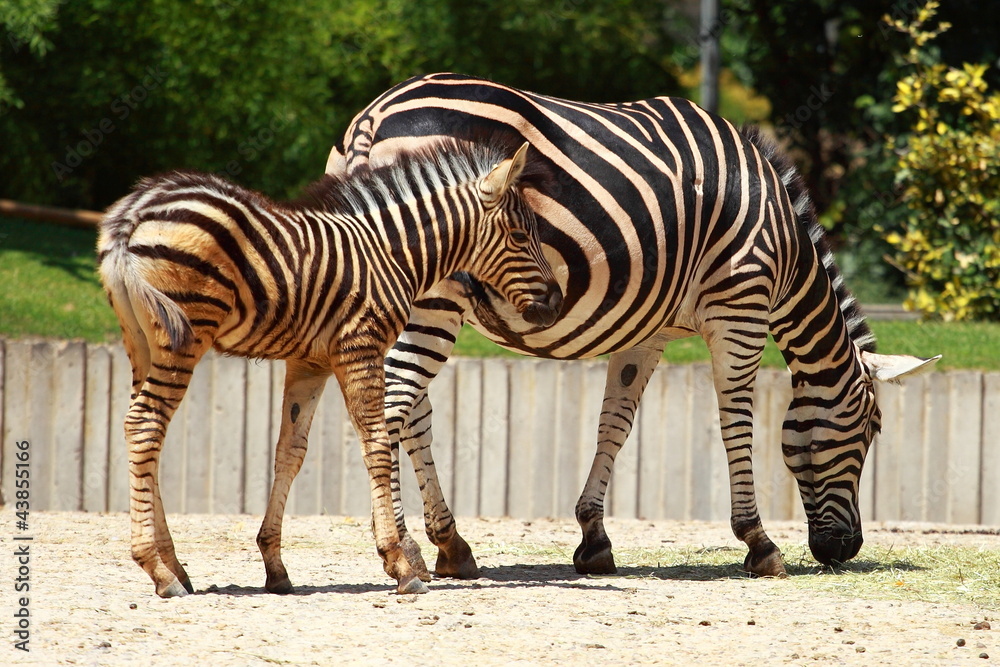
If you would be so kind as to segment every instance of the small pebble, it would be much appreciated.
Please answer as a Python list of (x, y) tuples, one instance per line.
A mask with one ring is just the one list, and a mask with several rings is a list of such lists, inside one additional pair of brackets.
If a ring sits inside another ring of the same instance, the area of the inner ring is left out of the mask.
[(373, 607), (378, 608), (383, 608), (387, 607), (385, 601), (375, 601), (377, 602), (373, 602)]
[(959, 647), (963, 647), (967, 644), (964, 638), (960, 638), (956, 641), (956, 645)]
[(607, 648), (604, 645), (600, 644), (587, 644), (586, 647), (588, 649), (603, 649)]
[(852, 640), (844, 640), (842, 643), (846, 645), (854, 645), (856, 641)]
[(980, 653), (978, 657), (984, 659), (989, 659), (989, 655), (987, 653), (983, 652), (981, 653)]
[(462, 611), (463, 615), (471, 616), (475, 615), (475, 612), (470, 610), (468, 611)]
[(991, 624), (987, 621), (976, 622), (973, 629), (978, 630), (987, 630), (991, 629)]
[(843, 632), (843, 628), (838, 626), (836, 627), (834, 627), (834, 632), (841, 633), (839, 632)]
[(104, 641), (100, 643), (98, 647), (101, 648), (111, 648), (111, 643), (107, 641)]
[(137, 608), (137, 604), (135, 603), (130, 603), (129, 605), (129, 609), (132, 610), (138, 609)]
[(701, 626), (711, 626), (711, 622), (706, 620), (702, 620), (704, 621), (700, 621), (699, 624)]
[(855, 648), (855, 651), (858, 653), (865, 653), (866, 651), (865, 647), (861, 646), (859, 646)]
[(144, 633), (146, 633), (147, 632), (145, 628), (139, 627), (135, 627), (137, 628), (133, 628), (133, 632)]
[(755, 620), (752, 619), (747, 622), (748, 627), (749, 626), (755, 626)]

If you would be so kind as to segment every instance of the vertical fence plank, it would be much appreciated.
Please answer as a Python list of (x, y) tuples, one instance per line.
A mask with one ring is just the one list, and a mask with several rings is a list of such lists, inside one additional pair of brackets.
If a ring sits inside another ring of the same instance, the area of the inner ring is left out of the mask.
[(580, 490), (576, 478), (576, 472), (579, 468), (581, 431), (583, 424), (579, 417), (583, 409), (581, 389), (586, 370), (585, 364), (578, 362), (560, 362), (558, 368), (557, 405), (553, 418), (556, 424), (554, 439), (550, 445), (554, 450), (554, 467), (553, 472), (554, 498), (551, 516), (570, 517), (574, 515), (574, 508)]
[(692, 505), (691, 518), (706, 520), (719, 520), (728, 518), (730, 513), (728, 471), (724, 447), (721, 442), (720, 422), (711, 366), (696, 363), (693, 367), (692, 408)]
[(456, 394), (454, 476), (454, 500), (451, 506), (454, 516), (476, 516), (479, 506), (480, 484), (480, 462), (482, 446), (483, 406), (483, 368), (481, 359), (457, 358), (454, 363), (456, 369), (455, 390)]
[[(901, 463), (907, 449), (904, 442), (903, 418), (902, 403), (904, 392), (902, 385), (881, 383), (876, 386), (877, 402), (882, 413), (882, 429), (869, 452), (863, 474), (863, 479), (870, 477), (875, 479), (874, 510), (872, 518), (880, 521), (898, 520), (902, 513), (901, 500)], [(862, 505), (863, 520), (868, 518)]]
[(535, 406), (535, 362), (529, 363), (512, 363), (510, 370), (509, 432), (510, 436), (507, 500), (508, 510), (511, 516), (528, 518), (532, 516), (532, 491), (531, 478), (534, 410)]
[(981, 493), (981, 522), (988, 525), (1000, 525), (1000, 373), (985, 373), (983, 377), (982, 426), (981, 444), (982, 462), (980, 485)]
[(83, 511), (107, 511), (108, 465), (108, 455), (112, 429), (119, 425), (111, 425), (110, 413), (111, 395), (111, 355), (109, 349), (102, 345), (89, 345), (86, 352), (86, 367), (83, 436)]
[(270, 456), (271, 446), (271, 428), (272, 362), (252, 362), (247, 365), (245, 372), (246, 386), (245, 390), (244, 459), (242, 511), (251, 514), (263, 514), (266, 507), (273, 471), (273, 461)]
[[(109, 478), (107, 497), (108, 510), (114, 512), (129, 511), (128, 450), (124, 434), (124, 421), (130, 402), (132, 375), (130, 363), (122, 345), (115, 345), (111, 349), (110, 436), (109, 440), (107, 469)], [(180, 495), (180, 489), (164, 489), (165, 496)], [(168, 429), (168, 440), (171, 435)], [(161, 473), (161, 488), (163, 486)]]
[(3, 499), (7, 504), (16, 501), (15, 470), (15, 461), (16, 443), (26, 440), (34, 446), (41, 446), (41, 442), (32, 443), (28, 429), (30, 403), (28, 398), (30, 359), (30, 346), (26, 343), (18, 341), (7, 341), (5, 347), (3, 375), (3, 399), (2, 410), (4, 414), (0, 445), (3, 449), (2, 466), (2, 479)]
[(55, 351), (52, 392), (49, 401), (53, 408), (50, 414), (52, 439), (52, 473), (53, 495), (50, 506), (52, 510), (76, 511), (82, 509), (84, 397), (86, 360), (86, 345), (81, 341), (54, 344)]
[(30, 415), (28, 431), (32, 443), (31, 452), (32, 476), (33, 480), (31, 497), (32, 507), (44, 510), (50, 510), (56, 507), (55, 479), (56, 455), (54, 450), (53, 431), (56, 405), (52, 401), (52, 393), (55, 382), (55, 370), (56, 348), (59, 344), (46, 341), (38, 341), (31, 344), (29, 373), (30, 377), (28, 384), (30, 405), (28, 411)]
[(662, 400), (663, 420), (658, 438), (651, 445), (660, 448), (663, 464), (661, 469), (662, 505), (661, 518), (678, 519), (690, 518), (692, 477), (693, 444), (691, 435), (692, 423), (698, 417), (692, 414), (692, 394), (690, 390), (692, 379), (692, 366), (688, 364), (665, 366), (657, 371), (664, 383)]
[(639, 426), (637, 436), (633, 441), (632, 445), (638, 452), (640, 464), (638, 474), (638, 517), (644, 519), (658, 519), (664, 516), (664, 467), (670, 463), (663, 458), (666, 452), (665, 437), (669, 429), (664, 416), (665, 368), (652, 374), (643, 393), (636, 417)]
[(507, 514), (509, 391), (510, 387), (509, 368), (507, 362), (502, 359), (485, 359), (483, 363), (482, 412), (482, 432), (481, 437), (482, 449), (480, 461), (480, 500), (479, 513), (484, 516), (503, 516)]
[(928, 390), (926, 398), (925, 445), (925, 454), (927, 463), (925, 483), (927, 495), (927, 501), (924, 520), (944, 522), (948, 520), (948, 503), (952, 481), (949, 476), (949, 440), (950, 402), (947, 398), (951, 388), (948, 375), (935, 373), (928, 377)]
[(929, 376), (916, 376), (904, 379), (899, 387), (900, 399), (900, 419), (897, 427), (904, 449), (897, 460), (899, 484), (898, 489), (888, 491), (899, 495), (899, 513), (896, 517), (881, 516), (880, 520), (922, 521), (927, 519), (928, 491), (927, 486), (928, 472), (927, 451), (929, 447), (941, 447), (944, 443), (939, 440), (932, 443), (925, 433), (928, 421), (926, 406), (928, 402), (927, 394), (929, 385)]
[(343, 401), (337, 380), (333, 377), (328, 383), (315, 415), (310, 440), (315, 440), (321, 443), (319, 465), (321, 482), (320, 493), (320, 513), (325, 514), (341, 514), (341, 496), (343, 484), (342, 476), (344, 464), (343, 432), (345, 415)]
[(981, 416), (983, 383), (981, 371), (951, 371), (950, 375), (949, 410), (949, 431), (948, 464), (949, 492), (947, 521), (955, 523), (976, 523), (980, 520), (979, 505), (980, 496), (982, 415)]
[(555, 490), (556, 460), (554, 447), (556, 428), (558, 378), (563, 362), (549, 360), (541, 360), (534, 363), (535, 371), (535, 405), (531, 469), (529, 478), (532, 486), (532, 504), (531, 517), (549, 517), (555, 515)]
[(246, 418), (246, 371), (248, 364), (245, 359), (220, 356), (215, 359), (213, 364), (214, 378), (211, 431), (212, 437), (211, 453), (212, 461), (210, 511), (214, 513), (239, 513), (243, 505), (243, 487), (245, 471), (244, 447)]

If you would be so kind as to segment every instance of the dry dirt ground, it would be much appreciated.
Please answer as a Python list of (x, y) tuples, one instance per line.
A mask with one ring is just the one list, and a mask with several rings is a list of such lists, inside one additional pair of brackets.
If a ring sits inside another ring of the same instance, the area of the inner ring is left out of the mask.
[[(483, 577), (474, 581), (435, 580), (425, 596), (396, 596), (377, 558), (366, 520), (315, 516), (285, 519), (284, 559), (297, 590), (292, 596), (274, 596), (263, 592), (263, 566), (254, 542), (259, 516), (170, 516), (178, 553), (198, 593), (179, 599), (159, 600), (145, 574), (130, 560), (126, 514), (39, 513), (31, 514), (30, 609), (30, 654), (14, 650), (15, 575), (13, 514), (9, 508), (0, 514), (4, 530), (1, 572), (3, 635), (0, 664), (83, 665), (360, 665), (386, 663), (406, 665), (683, 664), (1000, 664), (1000, 593), (982, 604), (918, 602), (855, 597), (851, 592), (816, 592), (788, 580), (748, 580), (735, 571), (745, 553), (724, 524), (608, 520), (608, 530), (619, 552), (620, 576), (579, 577), (569, 563), (579, 534), (573, 521), (460, 520), (460, 527), (476, 553)], [(947, 543), (977, 545), (1000, 551), (1000, 536), (868, 526), (865, 546)], [(690, 545), (691, 553), (723, 552), (732, 565), (694, 567), (656, 562), (658, 552)], [(806, 536), (801, 525), (768, 524), (768, 531), (779, 545), (803, 544)], [(992, 618), (992, 629), (973, 630), (972, 623)]]

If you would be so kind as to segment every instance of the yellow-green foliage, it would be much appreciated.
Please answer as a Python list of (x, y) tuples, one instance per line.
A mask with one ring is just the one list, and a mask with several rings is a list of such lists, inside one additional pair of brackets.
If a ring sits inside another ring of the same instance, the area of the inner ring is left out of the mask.
[(898, 153), (897, 180), (902, 189), (902, 200), (909, 210), (903, 233), (892, 233), (886, 238), (897, 250), (897, 261), (907, 272), (911, 288), (907, 306), (925, 314), (949, 320), (981, 319), (1000, 320), (1000, 92), (990, 92), (983, 76), (988, 66), (965, 63), (960, 69), (938, 62), (928, 53), (927, 44), (951, 26), (944, 22), (929, 27), (939, 4), (933, 0), (920, 9), (911, 21), (883, 19), (896, 29), (908, 35), (913, 43), (905, 58), (913, 71), (898, 82), (892, 111), (912, 117), (912, 133), (889, 140), (889, 147)]

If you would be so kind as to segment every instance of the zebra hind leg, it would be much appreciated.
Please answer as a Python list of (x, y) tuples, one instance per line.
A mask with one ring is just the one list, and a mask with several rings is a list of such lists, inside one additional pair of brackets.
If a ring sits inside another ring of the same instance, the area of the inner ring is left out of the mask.
[(603, 406), (598, 435), (598, 448), (584, 489), (577, 503), (575, 512), (582, 531), (582, 539), (573, 556), (575, 570), (581, 574), (609, 574), (617, 572), (612, 550), (612, 545), (603, 525), (605, 496), (611, 476), (615, 458), (630, 433), (642, 393), (662, 354), (665, 341), (650, 342), (643, 346), (610, 355)]
[[(158, 481), (159, 459), (167, 428), (187, 389), (194, 366), (209, 347), (199, 342), (183, 353), (174, 353), (164, 349), (157, 350), (145, 371), (146, 377), (136, 389), (124, 423), (129, 457), (131, 542), (132, 557), (154, 581), (157, 594), (163, 597), (181, 596), (194, 591), (189, 578), (176, 556), (172, 539), (168, 529)], [(142, 354), (133, 356), (133, 374), (138, 375), (143, 372)]]
[(264, 561), (266, 576), (265, 588), (269, 593), (288, 594), (294, 590), (281, 557), (281, 535), (284, 510), (291, 485), (303, 462), (307, 448), (307, 439), (314, 413), (330, 373), (301, 362), (287, 361), (286, 366), (280, 433), (275, 453), (274, 478), (264, 518), (256, 540)]

